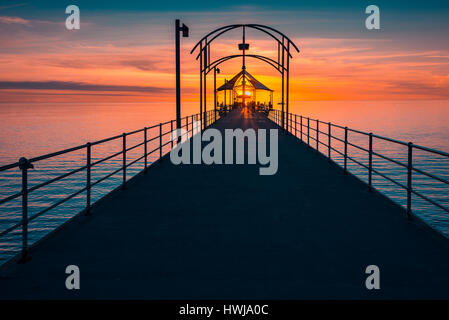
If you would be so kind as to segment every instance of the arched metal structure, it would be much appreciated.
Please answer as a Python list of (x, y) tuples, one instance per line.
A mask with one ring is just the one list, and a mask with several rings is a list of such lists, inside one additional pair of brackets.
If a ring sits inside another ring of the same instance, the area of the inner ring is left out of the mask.
[[(291, 50), (292, 46), (298, 53), (299, 50), (295, 43), (287, 36), (283, 33), (269, 26), (258, 24), (234, 24), (221, 27), (214, 30), (205, 35), (193, 48), (190, 53), (193, 54), (198, 47), (198, 53), (196, 60), (200, 59), (200, 105), (201, 123), (203, 123), (203, 102), (204, 104), (204, 112), (206, 112), (206, 106), (207, 102), (206, 95), (206, 76), (213, 68), (224, 62), (238, 57), (242, 57), (242, 70), (246, 69), (245, 62), (246, 57), (258, 59), (271, 65), (281, 73), (282, 81), (282, 115), (286, 114), (288, 118), (289, 110), (289, 61), (292, 57)], [(212, 42), (217, 38), (225, 33), (242, 27), (242, 42), (239, 46), (243, 52), (242, 54), (223, 57), (210, 63), (210, 47)], [(245, 37), (246, 28), (254, 29), (262, 32), (268, 35), (277, 42), (278, 50), (277, 61), (261, 55), (247, 55), (245, 51), (248, 50)], [(282, 127), (285, 128), (285, 123), (288, 123), (288, 119), (282, 118)], [(245, 79), (243, 79), (243, 86), (245, 83)], [(215, 117), (216, 115), (216, 104), (215, 107)]]

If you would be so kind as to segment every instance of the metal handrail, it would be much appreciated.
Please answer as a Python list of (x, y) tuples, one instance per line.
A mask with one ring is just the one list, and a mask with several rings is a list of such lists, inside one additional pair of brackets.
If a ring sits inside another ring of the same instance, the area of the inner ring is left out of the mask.
[[(288, 112), (290, 123), (282, 123), (285, 118), (284, 111), (280, 110), (272, 110), (272, 114), (267, 115), (269, 119), (286, 131), (292, 133), (296, 138), (306, 143), (308, 147), (313, 147), (309, 140), (316, 141), (316, 150), (320, 152), (318, 146), (322, 145), (328, 148), (327, 155), (322, 152), (330, 161), (333, 161), (331, 154), (332, 151), (341, 155), (344, 159), (344, 172), (347, 173), (347, 160), (351, 160), (358, 165), (368, 170), (368, 184), (370, 192), (374, 188), (372, 184), (372, 174), (374, 173), (383, 178), (406, 190), (407, 194), (407, 203), (406, 208), (408, 217), (412, 215), (412, 194), (414, 194), (431, 204), (449, 213), (449, 208), (438, 202), (418, 192), (413, 188), (412, 183), (413, 172), (419, 173), (433, 180), (435, 180), (449, 186), (449, 181), (433, 174), (417, 168), (413, 164), (413, 150), (417, 149), (441, 156), (449, 158), (449, 153), (442, 151), (390, 138), (362, 131), (304, 116), (291, 113)], [(373, 138), (408, 147), (408, 152), (407, 163), (403, 163), (374, 151), (373, 150)], [(377, 156), (406, 169), (407, 171), (407, 184), (405, 185), (373, 168), (373, 155)], [(366, 153), (370, 156), (368, 165), (364, 164), (352, 157), (348, 155), (348, 146), (354, 147)], [(360, 134), (368, 137), (369, 147), (368, 149), (349, 141), (348, 132)], [(344, 153), (331, 146), (331, 140), (336, 140), (344, 144)], [(336, 128), (344, 130), (344, 139), (332, 135), (332, 128)], [(324, 124), (328, 126), (328, 132), (321, 131), (318, 124)], [(319, 133), (328, 137), (328, 143), (319, 140)], [(311, 122), (316, 124), (316, 127), (311, 127)], [(313, 137), (311, 131), (315, 133)], [(299, 126), (299, 136), (298, 133), (298, 124)], [(307, 139), (305, 142), (303, 138)]]
[[(22, 240), (21, 259), (26, 260), (28, 253), (28, 225), (31, 221), (86, 191), (86, 205), (82, 212), (89, 216), (93, 204), (90, 202), (92, 188), (98, 184), (118, 173), (122, 171), (123, 175), (122, 187), (125, 188), (127, 179), (126, 169), (144, 158), (144, 167), (140, 172), (146, 172), (148, 167), (147, 160), (148, 156), (159, 150), (159, 159), (163, 158), (163, 153), (162, 149), (169, 144), (173, 147), (175, 140), (170, 137), (168, 142), (163, 143), (162, 138), (177, 128), (173, 128), (174, 120), (171, 120), (154, 125), (93, 142), (35, 157), (30, 159), (22, 158), (17, 162), (0, 167), (1, 172), (19, 167), (22, 173), (22, 190), (19, 192), (1, 199), (0, 200), (0, 205), (4, 204), (17, 198), (22, 197), (22, 218), (20, 222), (15, 224), (0, 232), (0, 237), (6, 235), (22, 226), (21, 236)], [(36, 190), (68, 177), (84, 170), (87, 172), (86, 186), (38, 212), (30, 217), (28, 215), (28, 197), (29, 193)], [(80, 150), (86, 149), (86, 164), (78, 168), (62, 174), (52, 179), (40, 183), (32, 187), (28, 187), (28, 170), (32, 168), (34, 163), (61, 155)], [(91, 149), (94, 146), (118, 139), (122, 139), (123, 149), (105, 157), (92, 162)], [(91, 179), (91, 168), (120, 155), (122, 155), (122, 164), (119, 168), (95, 181)], [(186, 123), (179, 128), (186, 128), (187, 134), (194, 132), (194, 117), (198, 122), (199, 113), (182, 117), (181, 121)], [(196, 127), (197, 130), (205, 129), (218, 119), (214, 109), (203, 113), (208, 122)], [(126, 159), (127, 152), (135, 149), (144, 145), (144, 154), (130, 162)], [(127, 137), (142, 132), (144, 133), (144, 141), (138, 143), (132, 146), (126, 146)], [(147, 144), (159, 138), (159, 145), (153, 150), (148, 152)], [(158, 134), (148, 139), (148, 131), (155, 128), (159, 128)], [(162, 128), (170, 123), (170, 128), (164, 133)]]

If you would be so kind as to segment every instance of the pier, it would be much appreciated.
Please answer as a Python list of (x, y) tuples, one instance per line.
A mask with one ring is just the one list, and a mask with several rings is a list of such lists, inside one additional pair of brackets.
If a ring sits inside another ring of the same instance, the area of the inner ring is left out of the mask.
[[(449, 241), (415, 217), (408, 216), (406, 210), (350, 174), (288, 130), (284, 130), (263, 113), (249, 113), (236, 109), (209, 126), (220, 130), (240, 128), (279, 129), (279, 167), (276, 175), (259, 177), (257, 165), (172, 165), (168, 154), (126, 183), (126, 187), (116, 190), (92, 206), (89, 215), (81, 213), (29, 250), (30, 260), (19, 264), (13, 261), (0, 269), (0, 299), (7, 299), (329, 299), (416, 299), (449, 298)], [(69, 265), (78, 265), (81, 276), (81, 290), (65, 289), (65, 268)], [(380, 270), (380, 290), (367, 290), (365, 285), (367, 265), (377, 265)]]

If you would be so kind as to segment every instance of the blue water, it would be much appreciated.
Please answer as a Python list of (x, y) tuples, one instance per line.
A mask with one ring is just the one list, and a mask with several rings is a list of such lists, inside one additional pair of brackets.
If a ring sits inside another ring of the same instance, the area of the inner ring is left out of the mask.
[[(0, 166), (14, 162), (21, 156), (32, 157), (120, 134), (174, 118), (174, 107), (168, 103), (130, 104), (0, 104), (0, 116), (2, 123), (0, 130)], [(290, 111), (357, 129), (369, 131), (393, 138), (408, 141), (449, 152), (449, 105), (448, 101), (355, 102), (296, 102)], [(29, 217), (37, 213), (85, 186), (86, 174), (85, 170), (29, 193)], [(35, 168), (29, 171), (29, 188), (86, 164), (86, 151), (83, 149), (35, 163)], [(74, 215), (85, 208), (86, 201), (85, 192), (32, 221), (29, 226), (30, 245)], [(449, 215), (443, 211), (414, 196), (413, 201), (413, 212), (437, 229), (449, 236)], [(414, 172), (413, 185), (416, 190), (449, 207), (449, 187)], [(414, 155), (414, 165), (449, 181), (449, 159), (417, 151)], [(0, 232), (21, 221), (21, 200), (18, 198), (0, 206)], [(20, 191), (21, 177), (18, 168), (0, 172), (0, 199)], [(20, 228), (0, 238), (0, 264), (20, 251), (21, 235)], [(376, 188), (400, 204), (405, 205), (407, 192), (375, 174), (372, 181)], [(407, 148), (386, 142), (375, 140), (373, 150), (406, 164), (407, 158)], [(374, 168), (406, 185), (406, 169), (374, 156)], [(111, 177), (92, 188), (92, 203), (122, 184), (122, 172)], [(92, 148), (92, 162), (122, 150), (122, 140), (118, 139)], [(120, 155), (92, 168), (92, 182), (119, 168), (123, 163)], [(348, 165), (350, 171), (367, 182), (367, 170), (349, 160)], [(350, 146), (348, 154), (367, 165), (369, 157), (360, 150)], [(348, 137), (351, 142), (367, 148), (367, 137), (353, 133)], [(143, 155), (143, 145), (127, 153), (127, 164)], [(142, 159), (127, 169), (128, 179), (142, 170), (144, 165)], [(143, 142), (143, 133), (138, 133), (127, 138), (127, 146)], [(195, 103), (186, 103), (184, 116), (198, 111)], [(332, 158), (338, 163), (343, 164), (343, 158), (332, 151)], [(147, 145), (149, 151), (157, 147), (158, 140)], [(342, 151), (342, 143), (333, 140), (333, 146)], [(158, 153), (149, 156), (149, 163), (157, 159)], [(336, 130), (333, 134), (342, 138), (343, 130)], [(149, 138), (157, 134), (156, 128), (149, 131)], [(320, 134), (319, 139), (327, 144), (327, 137)], [(327, 154), (327, 150), (320, 146), (321, 151)], [(168, 145), (163, 153), (170, 151)], [(310, 142), (315, 147), (315, 140)]]

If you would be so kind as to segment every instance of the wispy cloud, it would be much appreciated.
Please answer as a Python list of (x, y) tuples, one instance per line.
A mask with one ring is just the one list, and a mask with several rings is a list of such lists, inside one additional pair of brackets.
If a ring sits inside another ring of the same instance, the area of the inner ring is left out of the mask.
[(13, 24), (29, 25), (30, 24), (30, 20), (25, 19), (18, 17), (4, 16), (0, 16), (0, 23)]
[(78, 82), (64, 81), (0, 81), (0, 89), (10, 89), (55, 90), (85, 91), (96, 91), (119, 92), (129, 92), (152, 93), (164, 93), (171, 92), (173, 89), (148, 86), (138, 86), (116, 85), (101, 85)]
[(6, 5), (0, 6), (0, 10), (8, 9), (13, 8), (21, 7), (26, 5), (29, 3), (20, 3), (16, 4)]

